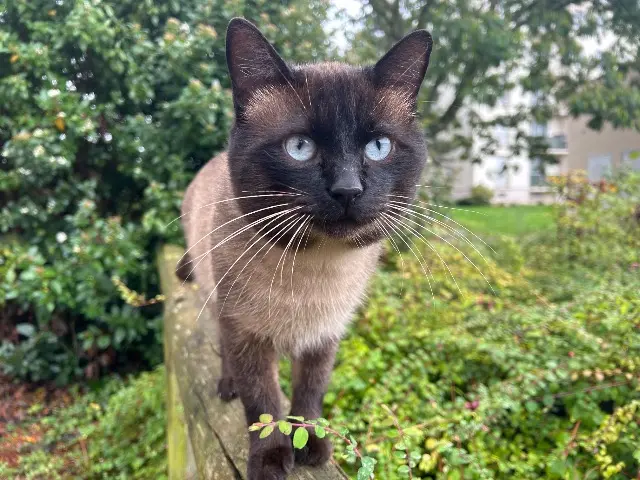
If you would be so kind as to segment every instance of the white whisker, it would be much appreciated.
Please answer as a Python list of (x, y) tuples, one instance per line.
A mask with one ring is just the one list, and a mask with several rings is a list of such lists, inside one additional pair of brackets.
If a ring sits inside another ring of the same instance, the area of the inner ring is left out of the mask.
[[(391, 200), (390, 203), (400, 205), (400, 206), (418, 208), (422, 210), (430, 212), (442, 217), (453, 223), (466, 231), (472, 235), (484, 244), (484, 245), (495, 253), (498, 253), (480, 237), (460, 223), (445, 215), (432, 209), (420, 206), (415, 205), (411, 205), (406, 202), (400, 202)], [(439, 221), (432, 219), (438, 223)], [(446, 225), (445, 223), (442, 224)]]
[[(198, 262), (192, 269), (187, 276), (187, 278), (193, 273), (199, 264), (205, 259), (207, 255), (220, 246), (239, 235), (245, 231), (250, 229), (259, 224), (275, 216), (276, 218), (281, 215), (300, 209), (303, 206), (299, 206), (287, 210), (266, 216), (248, 224), (232, 233), (222, 240), (215, 245), (204, 254), (198, 257), (202, 257)], [(190, 262), (186, 262), (187, 264)]]
[[(286, 232), (284, 229), (296, 220), (297, 216), (293, 215), (285, 219), (277, 225), (264, 234), (261, 239), (277, 228), (281, 227), (281, 229), (276, 233), (272, 239), (268, 239), (266, 243), (258, 249), (241, 270), (236, 277), (229, 290), (228, 295), (238, 279), (239, 281), (240, 276), (248, 266), (263, 249), (269, 246), (268, 250), (264, 254), (261, 260), (265, 258), (272, 248), (276, 246), (277, 242)], [(239, 294), (234, 305), (234, 309), (238, 304), (238, 303), (256, 270), (255, 267)]]
[[(270, 285), (268, 297), (268, 304), (269, 312), (268, 317), (271, 318), (271, 296), (273, 283), (275, 279), (276, 273), (277, 275), (277, 270), (287, 251), (291, 241), (294, 237), (292, 235), (292, 239), (290, 239), (283, 251), (274, 269), (274, 273)], [(299, 217), (294, 223), (292, 227), (298, 224), (298, 222), (303, 221), (305, 217)]]
[(429, 285), (432, 296), (434, 306), (435, 308), (435, 297), (433, 289), (429, 276), (425, 270), (425, 264), (435, 283), (435, 279), (432, 274), (430, 268), (426, 265), (426, 261), (419, 250), (418, 252), (423, 261), (420, 260), (420, 259), (413, 249), (401, 234), (401, 231), (396, 227), (397, 221), (392, 217), (383, 212), (382, 215), (386, 224), (392, 229), (409, 249), (418, 261), (421, 267)]
[(243, 196), (212, 202), (202, 206), (189, 210), (191, 211), (186, 212), (175, 218), (166, 225), (165, 224), (165, 228), (169, 226), (176, 221), (189, 214), (201, 209), (211, 206), (223, 203), (235, 201), (242, 199), (254, 198), (267, 197), (292, 196), (300, 196), (296, 193), (278, 192), (279, 193), (257, 195)]
[[(252, 236), (245, 246), (245, 251), (243, 254), (249, 251), (255, 244), (263, 239), (271, 232), (277, 228), (285, 227), (292, 221), (296, 219), (296, 215), (294, 214), (283, 219), (276, 225), (266, 232), (255, 242), (246, 249), (246, 245), (250, 242), (263, 230), (270, 224), (277, 220), (277, 218), (265, 225)], [(220, 310), (219, 311), (220, 315), (231, 292), (233, 287), (240, 278), (240, 276), (257, 255), (265, 248), (271, 244), (268, 238), (266, 243), (259, 248), (249, 260), (237, 275), (227, 292), (227, 294)], [(251, 275), (238, 296), (234, 307), (237, 306), (239, 300), (251, 277)], [(262, 258), (271, 250), (279, 238), (278, 236), (281, 232), (281, 229), (275, 236), (275, 242)], [(291, 213), (289, 212), (284, 212), (284, 214)]]
[[(463, 240), (472, 247), (475, 252), (479, 255), (487, 266), (491, 266), (487, 260), (482, 253), (476, 246), (473, 242), (472, 242), (463, 234), (459, 231), (448, 225), (447, 224), (427, 215), (415, 211), (409, 208), (402, 206), (396, 202), (389, 202), (388, 206), (393, 209), (408, 214), (412, 216), (426, 219), (434, 222), (445, 227), (449, 231), (456, 235)], [(421, 225), (425, 229), (427, 228)], [(441, 236), (440, 238), (444, 240)]]
[(400, 219), (405, 220), (400, 223), (411, 231), (420, 239), (436, 254), (447, 270), (458, 290), (463, 298), (464, 295), (457, 282), (454, 276), (449, 267), (437, 250), (431, 244), (421, 233), (406, 223), (407, 218), (397, 213), (391, 212), (387, 212), (388, 214), (393, 215)]
[[(444, 238), (436, 234), (423, 225), (419, 223), (405, 217), (408, 220), (420, 226), (430, 233), (438, 237), (447, 244), (452, 247), (464, 257), (480, 274), (486, 282), (494, 294), (496, 293), (491, 284), (488, 280), (484, 274), (479, 268), (464, 252)], [(417, 213), (405, 208), (404, 210), (409, 213), (419, 215), (421, 215)], [(397, 207), (399, 210), (404, 211)]]
[(197, 322), (208, 303), (208, 302), (213, 294), (217, 289), (220, 284), (224, 279), (239, 260), (248, 252), (251, 247), (261, 239), (258, 239), (247, 249), (239, 256), (237, 258), (227, 270), (225, 273), (218, 281), (206, 299), (203, 306), (198, 315), (196, 321)]
[(382, 231), (384, 236), (389, 239), (398, 254), (400, 258), (403, 276), (402, 274), (401, 292), (404, 292), (404, 284), (406, 271), (404, 259), (402, 254), (391, 234), (389, 233), (379, 219), (376, 218), (375, 221), (378, 227)]
[(307, 231), (311, 226), (312, 221), (311, 218), (313, 218), (309, 215), (307, 220), (305, 229), (300, 236), (294, 253), (292, 261), (291, 274), (291, 284), (292, 300), (294, 297), (294, 291), (293, 286), (294, 274), (295, 260), (303, 238), (304, 238)]
[(289, 203), (280, 204), (266, 207), (241, 215), (219, 225), (215, 228), (206, 234), (196, 242), (189, 247), (176, 264), (177, 267), (180, 263), (189, 252), (191, 250), (203, 240), (221, 228), (231, 223), (248, 216), (264, 211), (289, 205)]

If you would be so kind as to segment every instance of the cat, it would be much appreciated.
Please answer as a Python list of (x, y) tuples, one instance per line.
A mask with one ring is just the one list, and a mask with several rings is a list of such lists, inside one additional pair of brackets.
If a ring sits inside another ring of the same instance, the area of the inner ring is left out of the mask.
[[(323, 400), (340, 340), (355, 310), (363, 300), (367, 283), (376, 267), (386, 229), (380, 218), (391, 195), (412, 199), (427, 156), (425, 141), (416, 117), (417, 95), (428, 65), (433, 40), (427, 30), (414, 31), (401, 40), (373, 66), (357, 67), (337, 62), (289, 66), (254, 25), (236, 17), (227, 27), (226, 50), (235, 114), (227, 152), (217, 155), (200, 170), (186, 191), (182, 208), (182, 220), (188, 249), (177, 270), (182, 279), (193, 275), (203, 294), (204, 305), (218, 320), (221, 341), (222, 375), (218, 383), (218, 395), (227, 402), (239, 395), (249, 424), (256, 423), (263, 412), (282, 419), (277, 364), (280, 354), (292, 358), (293, 393), (290, 414), (307, 418), (321, 417)], [(291, 439), (278, 431), (262, 440), (252, 431), (248, 462), (248, 480), (283, 479), (295, 464), (320, 465), (329, 459), (332, 452), (329, 440), (311, 435), (305, 448), (293, 451)]]

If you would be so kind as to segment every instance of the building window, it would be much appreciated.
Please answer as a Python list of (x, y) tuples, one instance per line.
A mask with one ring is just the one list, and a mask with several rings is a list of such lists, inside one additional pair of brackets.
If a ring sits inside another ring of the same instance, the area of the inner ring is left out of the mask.
[(605, 154), (603, 155), (594, 155), (588, 157), (587, 170), (589, 181), (594, 182), (599, 181), (611, 174), (612, 162), (612, 158), (611, 154)]
[(531, 160), (530, 185), (532, 187), (541, 187), (547, 185), (545, 169), (544, 163), (542, 162), (540, 158), (535, 158)]
[(640, 148), (636, 149), (630, 150), (623, 154), (623, 165), (628, 166), (634, 170), (640, 171)]
[(501, 148), (507, 148), (509, 144), (509, 130), (504, 126), (497, 126), (495, 130), (496, 140), (497, 138), (498, 143)]
[(548, 125), (535, 122), (532, 122), (531, 127), (531, 136), (538, 137), (546, 137), (547, 135), (547, 126)]
[(507, 163), (507, 159), (504, 157), (494, 157), (490, 159), (490, 164), (488, 170), (488, 177), (493, 181), (493, 185), (496, 190), (502, 190), (508, 188), (508, 181), (509, 171)]

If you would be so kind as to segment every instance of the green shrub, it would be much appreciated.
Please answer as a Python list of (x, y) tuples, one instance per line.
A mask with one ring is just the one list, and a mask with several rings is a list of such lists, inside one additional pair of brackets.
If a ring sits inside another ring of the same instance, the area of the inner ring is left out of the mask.
[(557, 229), (557, 254), (562, 255), (568, 263), (575, 262), (592, 267), (602, 268), (606, 270), (617, 267), (628, 268), (630, 264), (640, 261), (640, 215), (640, 172), (621, 170), (609, 179), (595, 184), (589, 183), (584, 175), (578, 172), (569, 176), (553, 178), (553, 182), (563, 201), (557, 204), (555, 213)]
[(177, 224), (165, 227), (178, 214), (182, 192), (195, 171), (225, 144), (232, 117), (224, 53), (224, 33), (230, 17), (243, 14), (257, 22), (288, 58), (310, 61), (326, 54), (327, 38), (320, 26), (328, 8), (326, 2), (225, 2), (221, 0), (152, 1), (78, 0), (14, 0), (0, 4), (0, 273), (0, 334), (5, 337), (0, 350), (0, 363), (9, 374), (33, 380), (55, 379), (63, 383), (79, 376), (93, 377), (125, 361), (133, 367), (156, 363), (160, 359), (158, 306), (132, 307), (119, 296), (118, 281), (149, 298), (159, 293), (153, 260), (155, 246), (162, 241), (182, 241)]
[(28, 478), (54, 480), (71, 478), (94, 479), (167, 479), (166, 448), (165, 378), (164, 367), (127, 381), (116, 378), (109, 379), (100, 389), (80, 396), (74, 404), (40, 420), (40, 427), (45, 433), (41, 443), (48, 451), (38, 448), (33, 453), (22, 455), (19, 467), (12, 469), (0, 462), (0, 478)]
[[(456, 244), (483, 272), (496, 295), (476, 268), (457, 250), (441, 242), (432, 241), (457, 281), (457, 285), (429, 248), (418, 241), (418, 249), (425, 259), (425, 271), (411, 253), (388, 248), (382, 270), (375, 278), (367, 302), (341, 348), (326, 401), (327, 416), (332, 426), (345, 426), (360, 443), (361, 449), (376, 458), (376, 476), (387, 479), (407, 478), (410, 467), (414, 478), (459, 479), (585, 479), (634, 477), (640, 468), (638, 406), (640, 387), (640, 281), (638, 277), (638, 229), (634, 215), (638, 197), (637, 174), (623, 174), (605, 191), (594, 192), (582, 203), (557, 205), (556, 226), (525, 242), (508, 239), (491, 243), (497, 252), (485, 252), (486, 263), (463, 241)], [(385, 405), (391, 408), (403, 430), (403, 441)], [(338, 455), (347, 454), (343, 441), (336, 441)], [(566, 222), (566, 211), (571, 211), (571, 222)], [(572, 241), (570, 249), (562, 241)]]
[[(435, 273), (430, 285), (416, 261), (405, 258), (405, 273), (391, 251), (388, 255), (393, 267), (376, 276), (369, 302), (342, 346), (326, 402), (331, 425), (345, 425), (366, 451), (377, 459), (376, 473), (383, 479), (407, 478), (403, 451), (395, 452), (399, 434), (383, 404), (391, 406), (407, 437), (403, 442), (414, 457), (413, 473), (416, 477), (445, 479), (454, 478), (625, 478), (640, 467), (637, 449), (640, 433), (637, 423), (629, 420), (640, 390), (640, 336), (637, 323), (640, 316), (639, 282), (635, 274), (602, 278), (596, 286), (574, 294), (576, 300), (570, 304), (549, 304), (524, 277), (526, 269), (512, 275), (492, 264), (483, 270), (498, 294), (494, 298), (478, 273), (454, 252), (438, 247), (462, 289), (462, 296), (444, 273)], [(344, 444), (337, 442), (337, 452), (344, 453)], [(432, 269), (437, 269), (436, 260), (428, 260)]]
[(494, 195), (493, 189), (483, 185), (478, 185), (473, 187), (472, 188), (470, 197), (457, 201), (459, 205), (489, 205)]

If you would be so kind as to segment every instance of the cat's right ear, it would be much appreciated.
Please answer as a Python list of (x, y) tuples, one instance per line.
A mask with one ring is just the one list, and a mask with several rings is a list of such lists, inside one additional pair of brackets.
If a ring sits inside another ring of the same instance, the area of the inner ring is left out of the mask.
[(415, 100), (428, 67), (433, 42), (430, 33), (425, 30), (417, 30), (407, 35), (399, 41), (378, 61), (373, 70), (377, 86), (406, 91)]
[(226, 57), (232, 85), (234, 104), (237, 113), (241, 113), (252, 93), (259, 89), (269, 85), (284, 84), (291, 82), (292, 74), (291, 70), (262, 33), (250, 22), (241, 18), (233, 18), (229, 24), (226, 37)]

